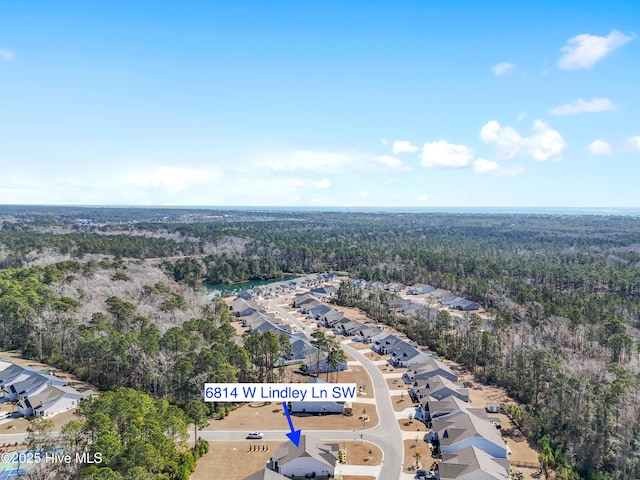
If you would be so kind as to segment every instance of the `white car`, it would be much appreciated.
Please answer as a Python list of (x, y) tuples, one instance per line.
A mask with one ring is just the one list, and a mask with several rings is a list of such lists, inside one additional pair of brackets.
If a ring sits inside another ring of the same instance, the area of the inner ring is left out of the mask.
[(262, 439), (264, 435), (263, 434), (262, 432), (252, 432), (248, 434), (246, 438), (249, 439)]

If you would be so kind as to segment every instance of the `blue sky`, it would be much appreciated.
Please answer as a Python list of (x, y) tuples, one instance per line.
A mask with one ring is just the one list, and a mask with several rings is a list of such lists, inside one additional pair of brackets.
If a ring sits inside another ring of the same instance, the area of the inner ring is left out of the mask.
[(640, 3), (636, 1), (527, 2), (361, 1), (287, 2), (205, 1), (161, 2), (20, 1), (4, 6), (0, 21), (0, 204), (389, 206), (640, 207), (640, 37)]

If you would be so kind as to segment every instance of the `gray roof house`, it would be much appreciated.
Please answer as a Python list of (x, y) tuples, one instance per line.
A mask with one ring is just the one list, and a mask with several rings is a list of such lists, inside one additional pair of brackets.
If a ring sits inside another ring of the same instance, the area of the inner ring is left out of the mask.
[(416, 386), (423, 381), (438, 375), (453, 382), (458, 382), (458, 376), (446, 365), (436, 358), (431, 357), (420, 364), (413, 364), (403, 376), (405, 383), (409, 383)]
[(266, 467), (288, 477), (305, 478), (305, 476), (312, 476), (317, 479), (324, 479), (334, 475), (338, 449), (338, 445), (327, 445), (317, 438), (308, 434), (303, 434), (300, 438), (299, 446), (297, 448), (292, 442), (288, 441), (276, 448), (273, 456)]
[(30, 376), (22, 381), (13, 383), (4, 389), (6, 398), (12, 401), (22, 399), (28, 396), (37, 394), (49, 386), (66, 386), (67, 382), (57, 377), (36, 372), (32, 372)]
[(467, 403), (469, 399), (468, 389), (464, 388), (460, 385), (445, 378), (437, 375), (425, 381), (425, 383), (421, 384), (411, 390), (412, 394), (420, 401), (425, 398), (430, 397), (437, 400), (441, 400), (449, 396), (456, 396)]
[(72, 388), (63, 386), (48, 386), (37, 394), (30, 395), (20, 400), (17, 405), (18, 412), (26, 416), (41, 416), (48, 417), (65, 411), (78, 405), (79, 401), (96, 393), (91, 391), (81, 393)]
[(401, 348), (395, 349), (392, 353), (389, 362), (397, 368), (410, 368), (412, 365), (421, 364), (431, 358), (431, 354), (421, 351), (412, 345), (406, 345)]
[(464, 412), (449, 421), (435, 419), (432, 423), (432, 444), (443, 454), (450, 454), (458, 452), (467, 447), (474, 446), (496, 458), (507, 459), (507, 447), (498, 430), (486, 420), (482, 420), (473, 413)]
[(231, 307), (234, 316), (238, 317), (250, 315), (260, 309), (258, 305), (252, 301), (247, 300), (240, 298), (238, 298), (232, 302)]
[(442, 455), (442, 461), (438, 466), (439, 480), (506, 480), (510, 479), (510, 465), (507, 459), (493, 457), (475, 446), (471, 446), (461, 449), (455, 453)]

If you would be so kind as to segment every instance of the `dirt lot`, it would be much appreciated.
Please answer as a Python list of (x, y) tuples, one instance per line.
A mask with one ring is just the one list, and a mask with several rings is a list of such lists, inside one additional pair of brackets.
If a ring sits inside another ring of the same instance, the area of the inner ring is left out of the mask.
[(373, 477), (369, 476), (360, 476), (346, 475), (348, 476), (336, 477), (336, 480), (377, 480)]
[(417, 440), (404, 440), (404, 451), (405, 453), (403, 467), (403, 472), (408, 473), (413, 473), (417, 470), (416, 465), (416, 459), (415, 454), (419, 452), (420, 456), (418, 463), (418, 468), (430, 469), (434, 461), (431, 456), (431, 446), (421, 438)]
[(349, 343), (349, 346), (357, 350), (369, 350), (371, 346), (370, 344), (366, 344), (359, 342), (358, 342), (353, 341)]
[[(223, 420), (211, 420), (208, 426), (204, 430), (213, 431), (226, 430), (235, 431), (286, 430), (288, 426), (281, 403), (247, 404), (242, 405), (232, 412)], [(359, 419), (364, 410), (370, 419), (364, 423), (364, 428), (371, 428), (378, 424), (378, 417), (375, 405), (354, 403), (353, 408), (353, 416), (349, 417), (339, 414), (334, 414), (319, 416), (308, 414), (291, 414), (296, 429), (319, 430), (359, 430), (363, 428), (363, 421)]]
[[(269, 442), (244, 440), (246, 441), (210, 442), (210, 451), (198, 461), (195, 472), (191, 476), (191, 480), (209, 480), (219, 478), (215, 475), (224, 472), (223, 477), (227, 480), (240, 480), (264, 467), (276, 448), (282, 441), (273, 441)], [(259, 447), (259, 451), (249, 452), (250, 446)]]
[(421, 432), (425, 433), (429, 430), (423, 422), (414, 419), (410, 421), (407, 417), (406, 419), (401, 419), (397, 421), (402, 431), (406, 431)]
[(404, 383), (403, 379), (401, 378), (390, 378), (386, 380), (388, 388), (391, 392), (397, 391), (399, 392), (404, 390), (405, 391), (410, 388), (410, 385)]
[(371, 380), (364, 367), (353, 365), (349, 367), (349, 371), (339, 372), (339, 383), (356, 383), (359, 389), (358, 396), (362, 396), (368, 398), (372, 398), (374, 391)]
[(415, 408), (420, 404), (413, 403), (409, 395), (405, 394), (404, 396), (398, 395), (391, 397), (391, 401), (394, 409), (397, 413), (411, 407)]
[(380, 465), (382, 460), (382, 451), (377, 445), (364, 441), (347, 441), (333, 442), (329, 440), (328, 443), (339, 443), (341, 449), (346, 449), (347, 453), (346, 464), (351, 465)]

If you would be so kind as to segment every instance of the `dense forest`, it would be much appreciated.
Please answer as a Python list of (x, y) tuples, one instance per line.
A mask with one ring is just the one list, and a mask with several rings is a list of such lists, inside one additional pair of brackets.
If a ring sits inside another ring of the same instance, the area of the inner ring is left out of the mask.
[[(557, 471), (560, 479), (640, 479), (640, 218), (618, 216), (290, 212), (147, 209), (0, 207), (0, 345), (67, 369), (109, 391), (128, 386), (188, 410), (204, 381), (252, 381), (272, 374), (258, 344), (248, 350), (238, 345), (225, 308), (215, 302), (198, 304), (194, 292), (202, 282), (219, 283), (279, 277), (284, 272), (344, 271), (351, 276), (385, 282), (426, 283), (455, 292), (483, 305), (491, 314), (488, 321), (474, 315), (459, 318), (443, 313), (430, 318), (405, 317), (388, 306), (393, 294), (381, 290), (364, 294), (347, 281), (341, 287), (338, 302), (364, 308), (372, 317), (395, 326), (436, 351), (467, 366), (479, 379), (505, 387), (525, 407), (512, 409), (531, 439), (539, 444), (542, 461)], [(139, 281), (133, 273), (143, 262), (158, 272), (157, 280)], [(123, 289), (108, 289), (98, 298), (88, 290), (97, 277)], [(263, 343), (274, 350), (285, 347), (275, 338), (264, 338)], [(213, 403), (208, 414), (225, 414)]]

